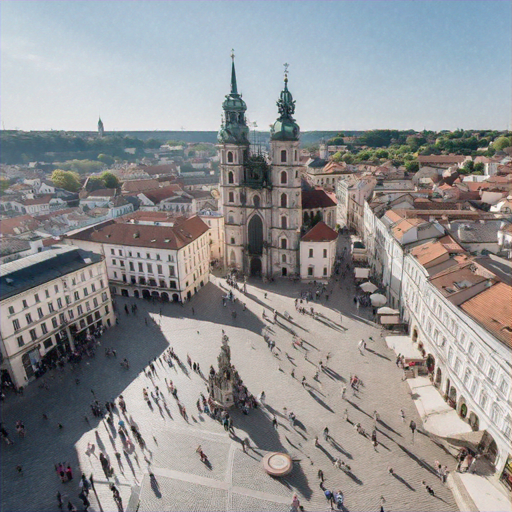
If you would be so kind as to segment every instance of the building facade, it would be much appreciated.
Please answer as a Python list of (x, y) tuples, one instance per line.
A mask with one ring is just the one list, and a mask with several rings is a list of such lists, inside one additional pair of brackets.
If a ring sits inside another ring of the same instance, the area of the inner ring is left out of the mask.
[(40, 362), (73, 350), (82, 333), (95, 329), (101, 325), (112, 326), (115, 321), (104, 258), (97, 254), (70, 247), (58, 247), (3, 265), (0, 272), (1, 278), (0, 305), (1, 331), (2, 380), (8, 379), (17, 387), (23, 386), (34, 379)]
[(306, 280), (329, 280), (333, 271), (336, 254), (336, 250), (337, 232), (332, 229), (321, 220), (302, 237), (300, 245), (301, 279)]
[(223, 123), (218, 135), (218, 147), (220, 163), (220, 185), (222, 210), (225, 220), (225, 262), (228, 267), (244, 274), (269, 277), (299, 275), (299, 244), (302, 222), (301, 199), (301, 180), (299, 146), (299, 127), (293, 118), (295, 103), (288, 89), (288, 80), (285, 75), (284, 88), (277, 103), (280, 116), (271, 128), (270, 153), (268, 158), (261, 154), (249, 153), (249, 132), (245, 115), (247, 107), (237, 89), (234, 61), (232, 61), (231, 90), (223, 103)]

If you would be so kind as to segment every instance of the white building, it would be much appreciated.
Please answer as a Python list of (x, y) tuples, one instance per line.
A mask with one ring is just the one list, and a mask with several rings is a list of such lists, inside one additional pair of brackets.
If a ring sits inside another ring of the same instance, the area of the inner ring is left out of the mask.
[(9, 379), (17, 387), (25, 385), (33, 379), (40, 363), (74, 349), (76, 341), (85, 330), (103, 325), (110, 326), (115, 322), (104, 257), (72, 247), (56, 247), (49, 250), (3, 265), (0, 270), (0, 297), (2, 380)]
[(128, 222), (110, 220), (85, 229), (75, 231), (67, 235), (66, 242), (88, 250), (92, 250), (105, 256), (108, 274), (112, 292), (119, 295), (148, 298), (154, 297), (167, 301), (180, 302), (188, 300), (209, 281), (210, 247), (207, 226), (198, 216), (176, 222), (170, 221), (139, 221), (134, 219)]
[(328, 280), (332, 274), (336, 253), (336, 249), (337, 233), (323, 222), (321, 220), (301, 238), (300, 245), (300, 271), (301, 279), (306, 280)]
[[(405, 257), (403, 291), (413, 340), (423, 352), (434, 384), (452, 407), (472, 426), (473, 430), (488, 431), (482, 442), (488, 459), (501, 476), (510, 453), (511, 434), (512, 330), (512, 288), (504, 283), (498, 283), (494, 274), (469, 258), (452, 259), (449, 268), (439, 271), (440, 266), (425, 268), (414, 254), (410, 254)], [(431, 247), (422, 257), (433, 261), (438, 258), (438, 249)]]
[(224, 261), (224, 246), (225, 242), (224, 237), (224, 216), (219, 212), (208, 208), (200, 210), (198, 215), (209, 227), (208, 235), (211, 253), (210, 254), (211, 261), (217, 261), (222, 265)]
[(338, 200), (337, 219), (340, 225), (361, 234), (363, 230), (364, 204), (366, 200), (371, 196), (377, 181), (374, 177), (368, 176), (347, 175), (346, 179), (340, 179), (336, 184), (336, 196)]

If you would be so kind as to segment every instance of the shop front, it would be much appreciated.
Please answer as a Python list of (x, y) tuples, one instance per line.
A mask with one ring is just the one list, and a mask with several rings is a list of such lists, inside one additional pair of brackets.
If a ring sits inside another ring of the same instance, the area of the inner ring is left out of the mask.
[(500, 476), (500, 481), (506, 486), (509, 491), (512, 491), (512, 455), (507, 456), (507, 460), (503, 470)]

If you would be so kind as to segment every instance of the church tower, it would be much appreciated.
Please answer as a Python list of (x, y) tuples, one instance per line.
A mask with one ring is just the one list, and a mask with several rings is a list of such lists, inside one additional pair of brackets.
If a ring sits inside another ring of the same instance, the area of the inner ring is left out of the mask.
[(100, 138), (104, 136), (104, 127), (103, 123), (101, 119), (101, 117), (99, 117), (98, 126), (98, 135)]
[(271, 224), (272, 250), (271, 258), (272, 262), (272, 275), (284, 277), (300, 273), (299, 246), (302, 221), (302, 199), (301, 188), (299, 139), (300, 129), (293, 117), (295, 110), (295, 102), (288, 88), (287, 63), (285, 66), (284, 87), (277, 102), (279, 116), (271, 128), (270, 139), (272, 167), (271, 178), (273, 186), (272, 191), (272, 220)]

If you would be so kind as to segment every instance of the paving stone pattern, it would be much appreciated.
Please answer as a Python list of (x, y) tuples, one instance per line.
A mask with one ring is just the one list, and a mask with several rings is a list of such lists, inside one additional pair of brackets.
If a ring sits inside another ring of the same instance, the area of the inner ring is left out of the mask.
[[(241, 302), (223, 307), (221, 298), (228, 289), (225, 280), (214, 278), (185, 308), (172, 304), (161, 305), (139, 300), (137, 315), (125, 315), (124, 305), (134, 300), (119, 298), (116, 305), (121, 323), (104, 334), (95, 358), (83, 361), (79, 367), (55, 371), (27, 388), (24, 397), (9, 395), (2, 405), (2, 421), (16, 443), (12, 446), (1, 445), (1, 511), (57, 511), (55, 495), (58, 489), (81, 510), (78, 485), (79, 470), (95, 476), (97, 497), (90, 492), (91, 511), (117, 511), (98, 458), (101, 449), (107, 454), (115, 470), (115, 481), (126, 508), (134, 486), (140, 489), (140, 511), (289, 510), (293, 492), (297, 492), (306, 511), (328, 509), (317, 476), (318, 468), (324, 471), (327, 489), (343, 489), (347, 510), (379, 510), (381, 495), (386, 498), (385, 511), (457, 511), (452, 495), (433, 473), (434, 459), (454, 470), (455, 460), (419, 431), (413, 442), (408, 425), (412, 418), (421, 428), (421, 422), (401, 372), (396, 366), (394, 354), (386, 347), (379, 328), (369, 318), (370, 311), (355, 308), (353, 301), (355, 290), (351, 277), (330, 284), (330, 297), (311, 303), (321, 317), (302, 316), (295, 311), (294, 302), (300, 291), (312, 288), (302, 283), (249, 281), (246, 295), (234, 292)], [(185, 364), (187, 352), (206, 375), (219, 354), (222, 330), (229, 336), (233, 362), (252, 394), (266, 393), (266, 405), (246, 415), (233, 411), (235, 435), (230, 437), (219, 423), (197, 411), (195, 404), (200, 392), (206, 393), (205, 380)], [(91, 388), (100, 401), (111, 400), (123, 394), (129, 411), (126, 419), (136, 421), (148, 447), (124, 455), (117, 431), (90, 414)], [(261, 471), (260, 457), (270, 451), (285, 451), (295, 460), (293, 472), (282, 480), (274, 480)], [(150, 360), (161, 355), (171, 344), (186, 366), (170, 368), (166, 363), (156, 362), (157, 375), (150, 378), (143, 374)], [(359, 422), (371, 434), (374, 409), (380, 413), (377, 449), (353, 428)], [(164, 378), (172, 379), (188, 412), (188, 421), (181, 417), (175, 400), (167, 391)], [(75, 473), (74, 481), (62, 484), (53, 469), (56, 462), (70, 463)], [(151, 410), (143, 400), (142, 389), (155, 390), (155, 384), (164, 393), (165, 401), (153, 402)], [(354, 397), (347, 382), (355, 372), (365, 384)], [(14, 424), (20, 418), (26, 423), (27, 435), (23, 440), (15, 436)], [(261, 336), (265, 328), (276, 343), (277, 356), (272, 354)], [(308, 350), (293, 349), (291, 331), (305, 339)], [(200, 462), (195, 450), (200, 443), (212, 464), (211, 470)], [(338, 456), (352, 467), (349, 475), (331, 465)], [(280, 314), (276, 324), (262, 319), (264, 309), (269, 317), (275, 307)], [(239, 440), (248, 438), (253, 449), (244, 455)], [(361, 338), (366, 338), (368, 349), (362, 356), (356, 345)], [(420, 484), (424, 480), (435, 489), (436, 497), (431, 497)], [(154, 472), (160, 490), (155, 493), (147, 472)], [(117, 349), (117, 359), (103, 355), (105, 346)], [(314, 379), (320, 360), (327, 364), (327, 370)], [(328, 426), (333, 440), (327, 443), (322, 436), (323, 427)], [(130, 361), (130, 370), (124, 370), (118, 363), (126, 356)], [(286, 417), (293, 410), (298, 422), (293, 427)], [(348, 387), (346, 401), (341, 398), (341, 385)], [(279, 422), (277, 430), (271, 425), (274, 414)], [(50, 385), (48, 390), (38, 387), (42, 380)], [(402, 407), (407, 418), (404, 424), (399, 416)], [(14, 470), (19, 463), (23, 468), (23, 476)], [(320, 438), (320, 447), (314, 447), (314, 436)], [(121, 466), (116, 460), (115, 452), (121, 453)], [(311, 386), (301, 386), (302, 375)], [(347, 408), (350, 422), (342, 417)], [(290, 313), (291, 322), (281, 316)], [(41, 419), (44, 412), (50, 420)]]

